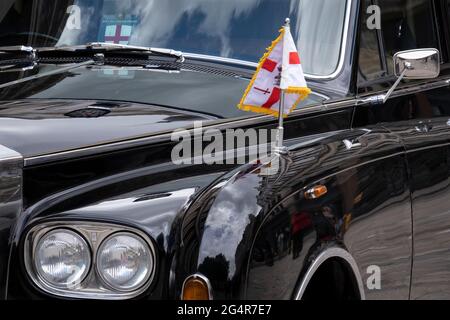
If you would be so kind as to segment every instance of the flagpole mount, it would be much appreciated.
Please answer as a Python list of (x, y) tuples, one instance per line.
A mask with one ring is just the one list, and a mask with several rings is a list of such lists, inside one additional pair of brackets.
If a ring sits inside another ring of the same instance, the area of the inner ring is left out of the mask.
[[(276, 139), (275, 153), (278, 154), (285, 154), (289, 153), (287, 148), (284, 144), (284, 112), (285, 94), (284, 90), (281, 90), (281, 93), (279, 105), (279, 112), (278, 125)], [(289, 28), (290, 26), (290, 19), (286, 17), (284, 28)]]

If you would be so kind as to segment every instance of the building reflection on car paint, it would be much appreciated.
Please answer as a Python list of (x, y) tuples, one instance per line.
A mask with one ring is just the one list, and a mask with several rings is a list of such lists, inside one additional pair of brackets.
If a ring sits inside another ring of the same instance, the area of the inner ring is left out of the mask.
[[(181, 66), (173, 61), (163, 64), (174, 73), (129, 66), (115, 67), (107, 66), (81, 67), (60, 75), (50, 76), (0, 90), (0, 121), (0, 143), (18, 151), (28, 159), (22, 175), (16, 163), (11, 170), (0, 167), (3, 197), (12, 208), (0, 225), (0, 289), (8, 282), (9, 298), (47, 298), (53, 295), (35, 289), (22, 269), (23, 248), (21, 241), (32, 225), (60, 219), (67, 225), (76, 220), (123, 224), (143, 231), (154, 240), (159, 260), (156, 281), (141, 298), (179, 298), (185, 277), (198, 273), (208, 276), (216, 299), (295, 299), (303, 280), (320, 255), (331, 248), (344, 248), (355, 260), (363, 284), (367, 283), (369, 266), (378, 266), (381, 271), (381, 288), (363, 287), (367, 299), (407, 299), (448, 297), (450, 278), (448, 199), (450, 187), (450, 152), (448, 68), (443, 68), (441, 78), (426, 82), (405, 81), (385, 104), (373, 105), (362, 101), (392, 87), (392, 53), (413, 47), (440, 47), (436, 36), (428, 37), (426, 30), (440, 24), (432, 14), (438, 1), (378, 1), (390, 10), (383, 18), (384, 33), (374, 30), (374, 43), (367, 43), (371, 31), (357, 27), (360, 2), (350, 1), (351, 20), (344, 52), (342, 72), (334, 79), (311, 79), (311, 85), (317, 92), (285, 122), (286, 142), (291, 149), (281, 160), (279, 174), (272, 176), (261, 175), (260, 164), (224, 166), (191, 165), (178, 167), (170, 162), (171, 143), (167, 140), (135, 141), (185, 126), (199, 119), (231, 128), (244, 124), (245, 128), (270, 129), (276, 127), (276, 120), (244, 118), (234, 122), (234, 117), (245, 116), (234, 108), (253, 71), (249, 66), (226, 65), (220, 60), (207, 62), (191, 57)], [(308, 287), (301, 298), (333, 299), (358, 298), (354, 293), (332, 291), (348, 287), (342, 276), (344, 262), (335, 257), (331, 262), (337, 275), (318, 272), (310, 281), (322, 281), (319, 292)], [(245, 58), (245, 52), (233, 57), (225, 31), (233, 16), (257, 9), (256, 0), (247, 2), (219, 2), (226, 10), (224, 28), (209, 31), (221, 41), (215, 42), (215, 50), (228, 57)], [(1, 83), (60, 67), (41, 57), (44, 62), (33, 70), (2, 74)], [(177, 7), (174, 22), (160, 27), (172, 32), (175, 25), (188, 23), (182, 17), (190, 10), (187, 4)], [(125, 147), (84, 153), (87, 146), (99, 147), (117, 141), (126, 142)], [(327, 193), (316, 199), (305, 198), (305, 191), (318, 185), (327, 187)], [(136, 9), (147, 15), (155, 6), (139, 0)], [(207, 7), (202, 1), (194, 1), (196, 20)], [(164, 4), (164, 17), (178, 1)], [(209, 24), (217, 12), (212, 10), (204, 23)], [(377, 48), (383, 37), (387, 37), (386, 48)], [(105, 108), (110, 112), (95, 112), (89, 107)], [(155, 29), (144, 30), (153, 41)], [(75, 156), (58, 158), (69, 150)], [(356, 67), (354, 50), (361, 53)], [(21, 180), (24, 185), (23, 197), (19, 197)], [(6, 261), (12, 271), (6, 278)], [(443, 62), (448, 63), (448, 52), (444, 52)], [(17, 215), (23, 201), (24, 213)], [(357, 38), (360, 30), (363, 35), (360, 43)], [(262, 1), (273, 6), (277, 1)], [(254, 46), (245, 37), (246, 46)], [(18, 228), (9, 228), (16, 220)], [(90, 130), (80, 130), (80, 123)], [(64, 42), (71, 39), (63, 33)]]
[[(195, 225), (185, 232), (182, 240), (191, 252), (199, 252), (198, 257), (192, 256), (190, 261), (198, 260), (198, 270), (210, 278), (215, 288), (220, 288), (217, 293), (219, 298), (232, 297), (240, 293), (234, 291), (248, 275), (248, 281), (245, 287), (246, 297), (289, 298), (298, 279), (295, 272), (276, 272), (276, 270), (303, 270), (310, 261), (304, 261), (304, 257), (314, 257), (314, 253), (328, 243), (344, 246), (361, 261), (360, 271), (363, 276), (367, 267), (378, 263), (384, 270), (383, 293), (405, 298), (409, 293), (409, 278), (404, 276), (411, 267), (411, 245), (409, 235), (411, 228), (409, 221), (411, 215), (406, 177), (406, 166), (402, 156), (390, 157), (374, 165), (359, 165), (371, 152), (391, 149), (396, 138), (385, 132), (363, 132), (355, 133), (355, 138), (362, 137), (361, 151), (357, 157), (348, 151), (344, 143), (327, 143), (326, 139), (306, 149), (299, 148), (282, 161), (279, 175), (266, 177), (261, 175), (251, 166), (217, 182), (217, 187), (200, 197), (202, 205), (194, 205), (186, 215), (184, 221), (192, 221)], [(328, 187), (328, 194), (316, 200), (308, 200), (303, 197), (303, 186), (313, 182), (316, 171), (336, 164), (336, 156), (342, 161), (343, 171), (320, 181)], [(225, 242), (230, 247), (229, 251), (220, 250), (218, 244)], [(391, 259), (399, 260), (393, 270), (389, 266)], [(385, 238), (387, 232), (392, 236), (388, 247)], [(257, 235), (254, 241), (249, 237), (255, 230)], [(310, 153), (320, 157), (306, 157)], [(390, 168), (390, 174), (386, 174), (386, 167)], [(296, 179), (300, 173), (304, 179)], [(184, 254), (179, 260), (186, 261)], [(241, 190), (239, 195), (232, 190)], [(384, 240), (386, 246), (379, 247)], [(261, 281), (268, 277), (272, 281)], [(399, 271), (405, 273), (399, 278)], [(198, 242), (199, 234), (203, 240)], [(218, 270), (222, 270), (218, 279)]]

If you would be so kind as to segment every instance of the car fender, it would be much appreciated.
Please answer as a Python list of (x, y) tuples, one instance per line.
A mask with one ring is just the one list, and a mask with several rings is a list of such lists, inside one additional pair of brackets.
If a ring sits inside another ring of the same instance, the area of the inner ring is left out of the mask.
[[(362, 129), (360, 130), (348, 130), (307, 137), (289, 142), (290, 146), (289, 153), (280, 157), (280, 170), (276, 175), (268, 176), (260, 175), (264, 165), (247, 164), (238, 168), (222, 178), (200, 195), (186, 213), (185, 218), (192, 222), (194, 232), (187, 232), (182, 235), (183, 251), (182, 257), (190, 256), (192, 262), (189, 267), (179, 273), (182, 279), (192, 274), (199, 273), (206, 276), (210, 281), (216, 299), (240, 298), (265, 299), (263, 294), (251, 290), (265, 281), (270, 282), (270, 278), (276, 271), (268, 268), (261, 278), (256, 279), (254, 266), (255, 244), (265, 227), (277, 224), (270, 219), (282, 210), (288, 200), (295, 205), (304, 200), (303, 196), (307, 188), (353, 169), (393, 157), (402, 157), (404, 150), (403, 145), (398, 137), (383, 129)], [(345, 249), (345, 240), (335, 235), (333, 226), (328, 230), (322, 230), (318, 241), (314, 241), (306, 246), (295, 264), (288, 266), (296, 268), (286, 285), (282, 283), (274, 284), (281, 291), (273, 294), (270, 298), (281, 299), (295, 298), (295, 292), (307, 274), (313, 257), (322, 254), (316, 250), (325, 244), (335, 243)], [(408, 205), (409, 189), (402, 194), (402, 204)], [(356, 258), (352, 266), (360, 263)], [(190, 254), (183, 250), (189, 247)], [(410, 210), (404, 214), (410, 216)], [(344, 189), (339, 196), (346, 193)], [(402, 158), (399, 162), (404, 165)]]

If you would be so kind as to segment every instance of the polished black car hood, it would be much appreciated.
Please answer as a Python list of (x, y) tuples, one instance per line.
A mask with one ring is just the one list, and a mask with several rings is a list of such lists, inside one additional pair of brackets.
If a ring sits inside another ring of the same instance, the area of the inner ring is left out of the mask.
[(192, 113), (168, 109), (156, 106), (131, 103), (64, 100), (34, 100), (29, 99), (0, 103), (0, 144), (8, 147), (27, 157), (107, 143), (145, 136), (155, 133), (173, 130), (185, 126), (189, 126), (195, 121), (206, 121), (212, 118)]
[[(118, 68), (105, 66), (81, 67), (65, 73), (44, 77), (17, 85), (9, 86), (0, 90), (0, 137), (0, 143), (17, 151), (27, 157), (48, 154), (90, 146), (148, 136), (161, 132), (169, 132), (182, 127), (191, 127), (194, 121), (208, 121), (253, 115), (237, 109), (237, 105), (251, 77), (251, 72), (208, 67), (201, 65), (196, 66), (185, 64), (187, 69), (175, 70), (149, 70), (141, 68)], [(320, 102), (325, 98), (312, 94), (302, 106)], [(51, 65), (41, 65), (37, 73), (53, 70), (59, 68)], [(0, 79), (2, 83), (17, 79), (18, 75), (14, 77), (2, 75)]]

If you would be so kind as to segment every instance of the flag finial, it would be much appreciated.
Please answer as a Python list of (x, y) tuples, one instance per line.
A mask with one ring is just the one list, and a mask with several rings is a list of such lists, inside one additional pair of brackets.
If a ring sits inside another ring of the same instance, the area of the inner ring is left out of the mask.
[(290, 25), (290, 20), (291, 19), (287, 18), (285, 20), (285, 26), (289, 27)]

